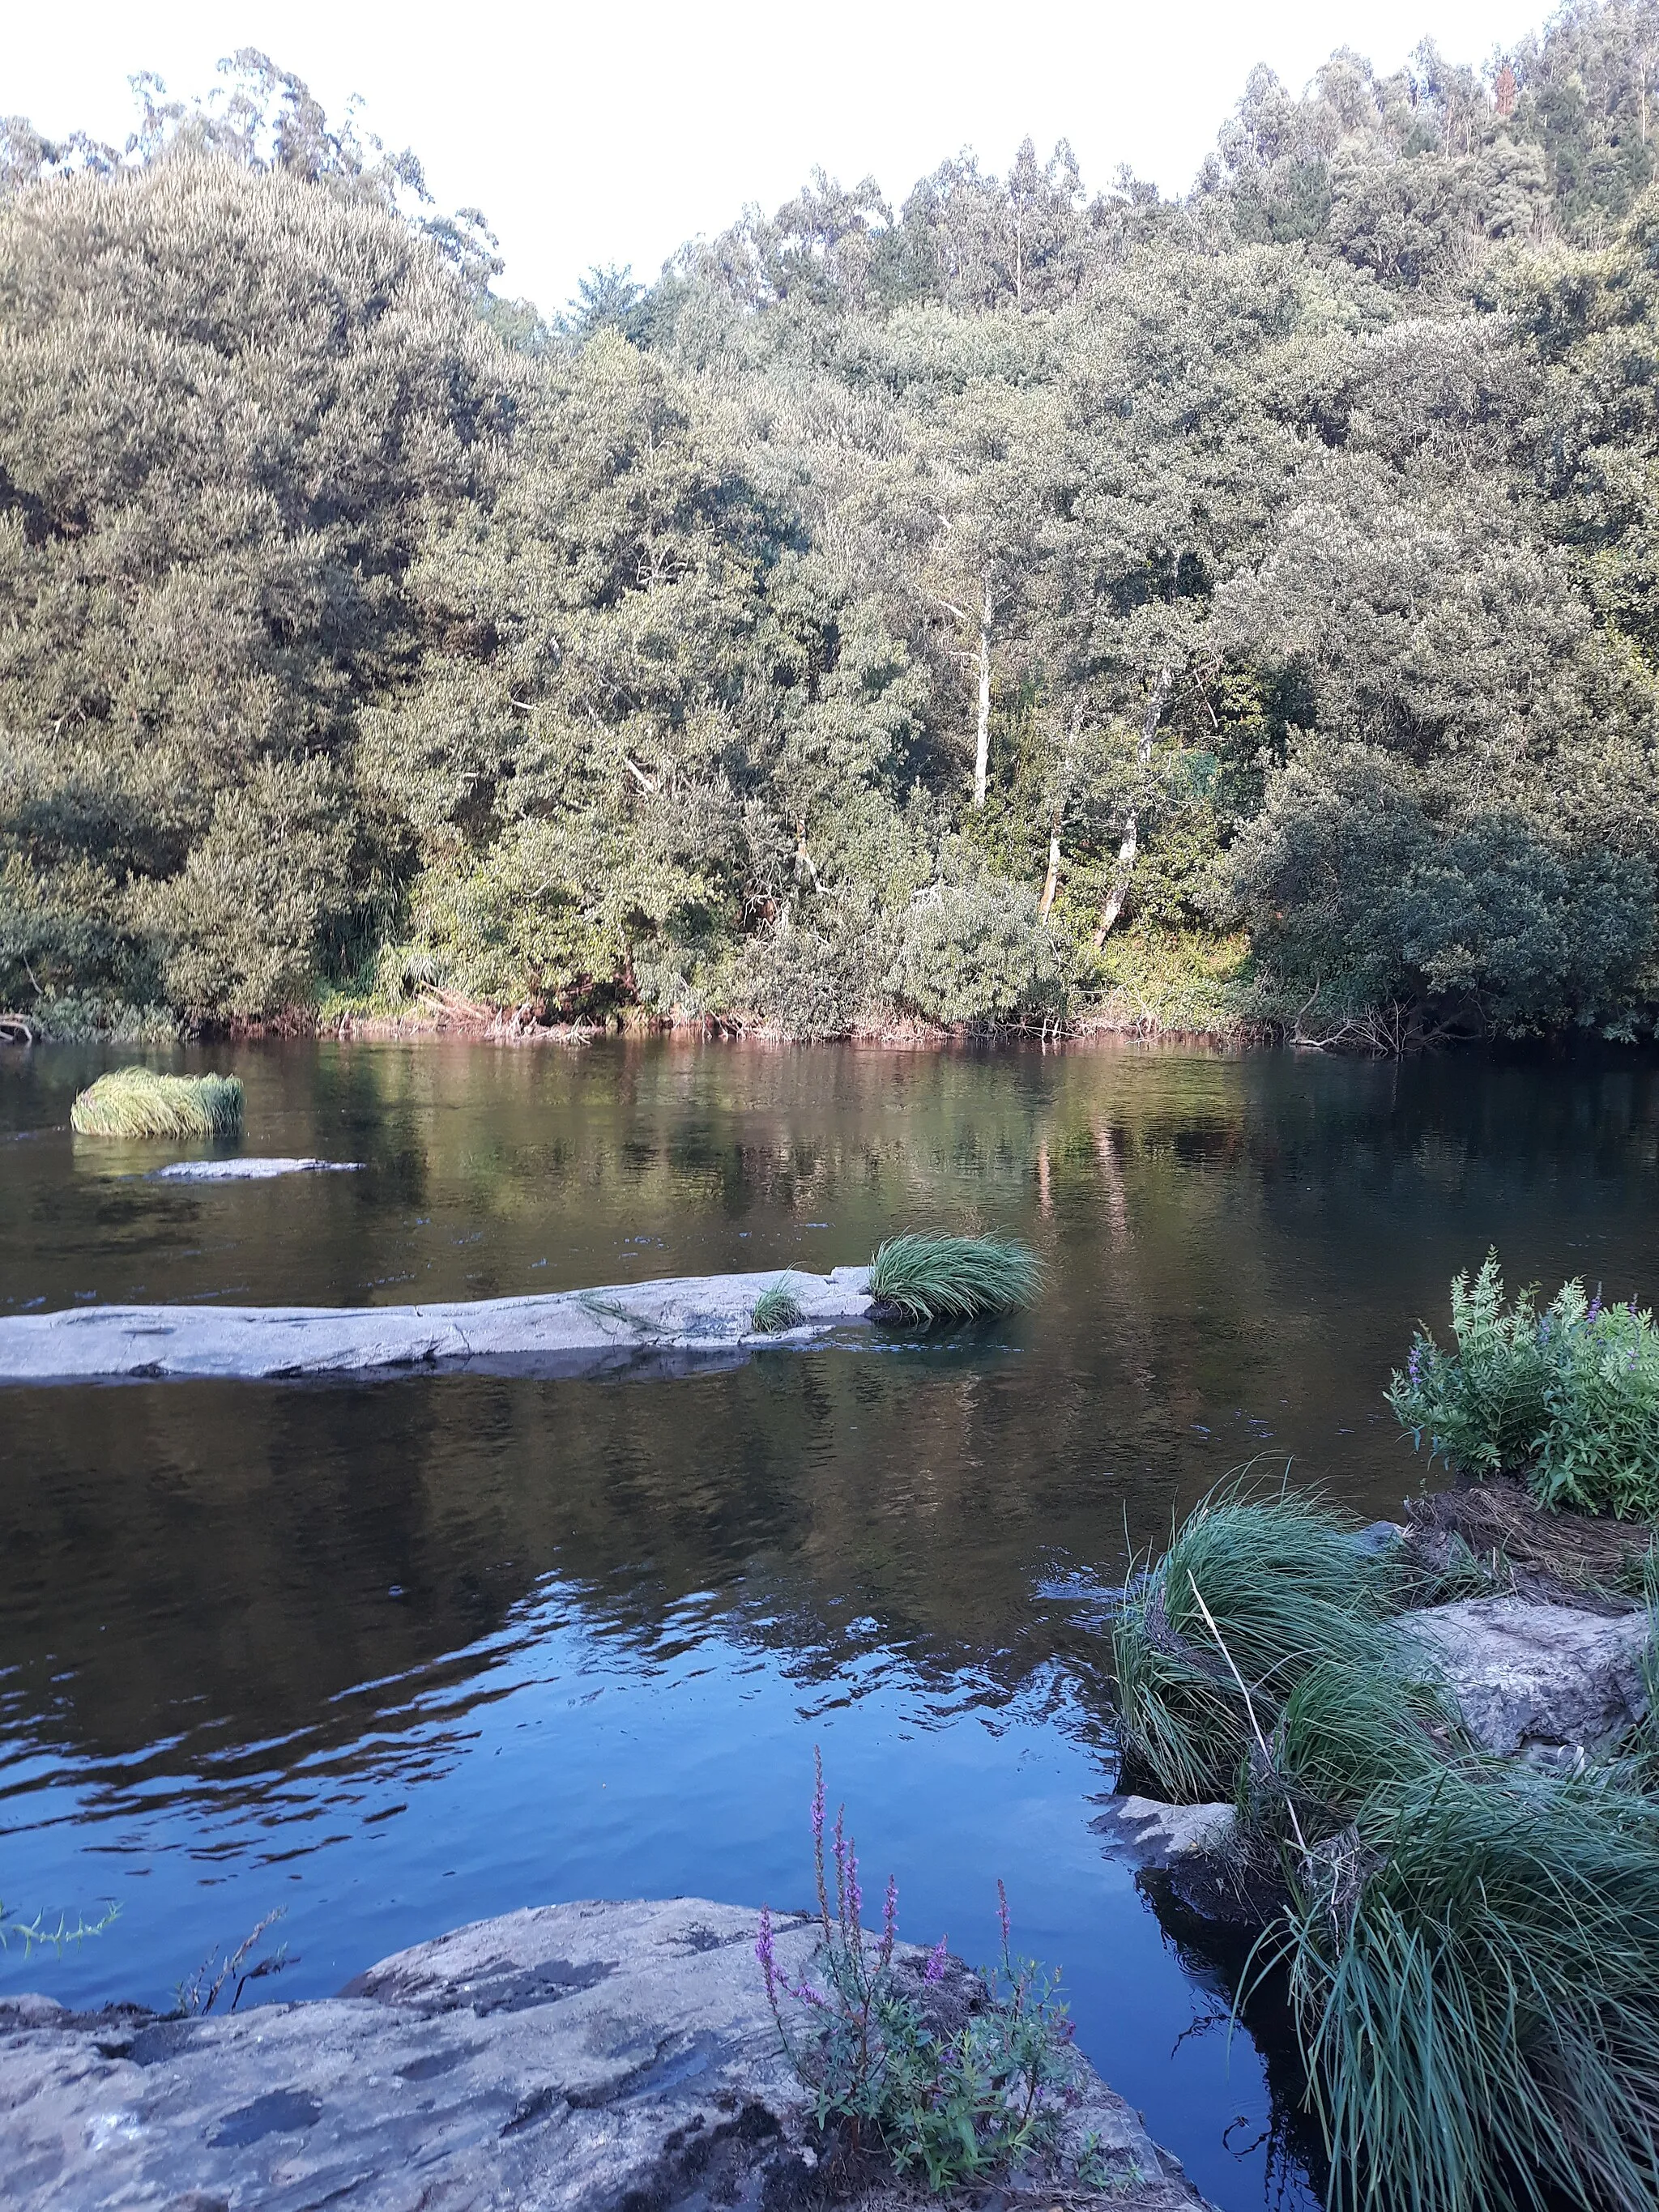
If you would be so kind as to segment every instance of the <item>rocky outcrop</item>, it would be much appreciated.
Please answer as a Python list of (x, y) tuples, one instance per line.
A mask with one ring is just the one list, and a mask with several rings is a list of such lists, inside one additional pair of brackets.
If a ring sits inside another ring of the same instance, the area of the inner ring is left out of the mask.
[(751, 1329), (753, 1304), (779, 1278), (779, 1271), (664, 1280), (535, 1297), (367, 1309), (87, 1306), (0, 1320), (0, 1381), (191, 1377), (273, 1378), (422, 1366), (566, 1376), (730, 1352), (761, 1344), (807, 1343), (832, 1328), (866, 1318), (868, 1267), (844, 1266), (824, 1276), (790, 1271), (787, 1283), (805, 1317), (800, 1328), (766, 1337)]
[(1610, 1748), (1635, 1725), (1647, 1708), (1641, 1662), (1650, 1629), (1645, 1612), (1628, 1611), (1613, 1614), (1502, 1595), (1468, 1600), (1401, 1615), (1400, 1624), (1421, 1646), (1453, 1698), (1470, 1734), (1488, 1751), (1504, 1756), (1525, 1755), (1542, 1764), (1568, 1764)]
[[(754, 1955), (758, 1915), (716, 1903), (557, 1905), (480, 1923), (383, 1961), (333, 1999), (269, 2006), (220, 2019), (163, 2019), (132, 2008), (76, 2016), (40, 1997), (0, 2004), (0, 2166), (15, 2212), (94, 2212), (94, 2208), (149, 2205), (184, 2212), (292, 2212), (324, 2204), (364, 2212), (688, 2212), (715, 2204), (774, 2212), (836, 2202), (813, 2147), (801, 2092), (781, 2052)], [(1065, 2202), (1141, 2212), (1182, 2212), (1198, 2200), (1127, 2106), (1091, 2075), (1066, 2130), (1073, 2143), (1092, 2134), (1101, 2163), (1094, 2187), (1067, 2186)], [(793, 1977), (810, 1962), (814, 1926), (799, 1916), (777, 1923), (776, 1956)], [(856, 2199), (869, 2212), (914, 2200), (873, 2184)]]
[(364, 1163), (351, 1161), (332, 1161), (314, 1158), (288, 1158), (271, 1156), (183, 1161), (147, 1171), (144, 1180), (169, 1182), (211, 1183), (236, 1181), (260, 1181), (294, 1174), (361, 1171)]

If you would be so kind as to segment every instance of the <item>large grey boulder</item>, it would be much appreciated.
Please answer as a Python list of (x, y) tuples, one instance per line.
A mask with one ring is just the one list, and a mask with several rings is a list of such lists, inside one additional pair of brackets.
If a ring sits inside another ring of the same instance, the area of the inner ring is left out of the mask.
[[(294, 2212), (325, 2204), (364, 2212), (686, 2212), (718, 2203), (773, 2212), (830, 2201), (810, 2142), (802, 2094), (781, 2051), (754, 1954), (759, 1916), (740, 1908), (685, 1899), (667, 1903), (574, 1903), (526, 1911), (475, 1924), (382, 1961), (334, 1999), (268, 2006), (222, 2018), (168, 2021), (132, 2008), (76, 2016), (40, 1997), (0, 2004), (0, 2173), (14, 2212), (84, 2212), (139, 2205), (187, 2212)], [(1130, 2109), (1092, 2075), (1066, 2128), (1070, 2142), (1094, 2134), (1109, 2186), (1066, 2191), (1068, 2206), (1094, 2202), (1127, 2212), (1185, 2212), (1197, 2202), (1175, 2162), (1157, 2149)], [(776, 1956), (793, 1978), (810, 1963), (814, 1925), (798, 1916), (778, 1923)], [(878, 2188), (858, 2200), (872, 2212), (902, 2199)]]
[(1448, 1688), (1470, 1733), (1488, 1751), (1507, 1756), (1523, 1754), (1546, 1765), (1570, 1764), (1611, 1747), (1647, 1711), (1641, 1660), (1649, 1633), (1648, 1616), (1641, 1610), (1611, 1615), (1508, 1595), (1466, 1600), (1401, 1615), (1400, 1625), (1414, 1638)]
[(222, 1377), (276, 1378), (425, 1365), (575, 1375), (662, 1361), (664, 1355), (716, 1355), (763, 1344), (807, 1343), (832, 1328), (864, 1320), (868, 1308), (867, 1267), (836, 1267), (827, 1277), (790, 1271), (788, 1285), (804, 1314), (801, 1328), (769, 1338), (753, 1332), (750, 1317), (757, 1299), (779, 1279), (779, 1271), (662, 1280), (532, 1297), (365, 1309), (83, 1305), (43, 1314), (0, 1318), (0, 1382), (116, 1378)]

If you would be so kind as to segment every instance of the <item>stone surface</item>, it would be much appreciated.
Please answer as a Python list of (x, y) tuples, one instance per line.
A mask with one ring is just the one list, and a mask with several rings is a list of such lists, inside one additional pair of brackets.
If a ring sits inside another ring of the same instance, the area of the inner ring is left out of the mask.
[(805, 1316), (801, 1328), (767, 1337), (754, 1334), (749, 1322), (756, 1299), (779, 1279), (778, 1271), (637, 1283), (543, 1296), (424, 1305), (351, 1308), (244, 1308), (210, 1306), (85, 1306), (0, 1320), (0, 1381), (42, 1382), (117, 1377), (286, 1377), (422, 1365), (577, 1375), (758, 1346), (809, 1343), (830, 1328), (863, 1321), (867, 1309), (867, 1267), (842, 1267), (824, 1276), (790, 1271), (789, 1286)]
[(1168, 1870), (1179, 1861), (1211, 1860), (1224, 1856), (1237, 1842), (1237, 1816), (1232, 1805), (1217, 1802), (1180, 1806), (1129, 1794), (1104, 1799), (1105, 1810), (1089, 1823), (1111, 1853), (1144, 1869)]
[(195, 1183), (263, 1180), (292, 1174), (360, 1171), (364, 1163), (351, 1161), (331, 1161), (312, 1158), (251, 1157), (179, 1162), (148, 1171), (144, 1180)]
[(1613, 1616), (1508, 1595), (1463, 1601), (1401, 1616), (1401, 1624), (1430, 1655), (1474, 1737), (1489, 1751), (1504, 1755), (1527, 1754), (1549, 1763), (1565, 1763), (1608, 1748), (1638, 1720), (1647, 1707), (1640, 1663), (1648, 1633), (1648, 1617), (1641, 1610)]
[[(325, 2204), (370, 2212), (691, 2212), (716, 2204), (778, 2212), (830, 2201), (806, 2136), (801, 2093), (781, 2054), (753, 1954), (757, 1914), (702, 1900), (554, 1905), (477, 1923), (383, 1961), (334, 1999), (269, 2006), (222, 2018), (167, 2021), (131, 2008), (76, 2016), (37, 1996), (0, 2004), (0, 2172), (14, 2212), (99, 2212), (142, 2205), (185, 2212), (295, 2212)], [(1066, 2203), (1174, 2212), (1197, 2203), (1175, 2162), (1158, 2152), (1124, 2102), (1091, 2075), (1067, 2139), (1095, 2136), (1108, 2188), (1066, 2191)], [(813, 1925), (797, 1917), (778, 1923), (777, 1957), (793, 1976), (809, 1962)], [(868, 2210), (915, 2199), (878, 2188), (859, 2200)]]

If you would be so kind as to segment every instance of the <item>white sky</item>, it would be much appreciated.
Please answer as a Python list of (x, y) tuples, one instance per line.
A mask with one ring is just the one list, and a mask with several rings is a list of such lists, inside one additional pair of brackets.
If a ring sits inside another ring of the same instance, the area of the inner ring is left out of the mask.
[(251, 44), (306, 80), (334, 114), (354, 91), (367, 99), (366, 125), (392, 147), (413, 146), (441, 204), (482, 206), (508, 256), (505, 286), (556, 310), (587, 266), (616, 261), (648, 276), (684, 239), (720, 230), (750, 200), (775, 208), (819, 164), (849, 185), (872, 172), (896, 205), (917, 178), (966, 143), (1000, 170), (1028, 131), (1043, 153), (1063, 134), (1072, 140), (1089, 185), (1104, 184), (1121, 160), (1170, 191), (1185, 189), (1257, 60), (1298, 89), (1333, 47), (1344, 43), (1391, 69), (1431, 30), (1449, 58), (1478, 63), (1539, 22), (1542, 0), (1262, 0), (1255, 8), (1206, 0), (1158, 7), (1140, 0), (834, 0), (809, 9), (750, 0), (625, 0), (432, 6), (428, 0), (77, 0), (74, 6), (0, 0), (0, 112), (25, 114), (50, 137), (82, 126), (119, 144), (134, 120), (127, 75), (151, 67), (179, 94), (207, 89), (219, 57)]

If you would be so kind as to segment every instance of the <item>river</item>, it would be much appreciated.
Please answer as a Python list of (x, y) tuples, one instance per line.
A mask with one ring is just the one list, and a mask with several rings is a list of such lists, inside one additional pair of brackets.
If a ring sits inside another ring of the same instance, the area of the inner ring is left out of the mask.
[(550, 1381), (450, 1374), (325, 1384), (152, 1383), (0, 1393), (0, 1896), (11, 1916), (120, 1913), (78, 1947), (0, 1951), (0, 1990), (165, 2002), (200, 1960), (279, 1905), (291, 1963), (244, 2002), (331, 1991), (378, 1956), (469, 1919), (554, 1898), (684, 1894), (790, 1906), (808, 1894), (812, 1746), (856, 1832), (869, 1888), (897, 1873), (902, 1933), (981, 1959), (994, 1943), (996, 1876), (1007, 1879), (1018, 1947), (1063, 1968), (1085, 2049), (1225, 2212), (1315, 2199), (1300, 2136), (1248, 2033), (1231, 2037), (1214, 1968), (1164, 1928), (1087, 1826), (1115, 1771), (1102, 1627), (1133, 1554), (1233, 1468), (1321, 1486), (1365, 1518), (1390, 1511), (1424, 1477), (1380, 1395), (1418, 1316), (1442, 1319), (1449, 1277), (1497, 1244), (1512, 1282), (1579, 1275), (1613, 1295), (1652, 1295), (1659, 1206), (1659, 1071), (1648, 1059), (1561, 1065), (1461, 1056), (1395, 1066), (1294, 1055), (1125, 1049), (949, 1053), (614, 1040), (579, 1048), (266, 1042), (173, 1054), (164, 1065), (234, 1068), (248, 1087), (244, 1150), (363, 1161), (362, 1174), (205, 1187), (145, 1180), (164, 1152), (72, 1139), (71, 1097), (118, 1054), (59, 1047), (0, 1054), (0, 1313), (113, 1300), (353, 1304), (497, 1296), (686, 1273), (855, 1262), (898, 1228), (979, 1226), (1026, 1237), (1048, 1265), (1042, 1303), (1019, 1322), (937, 1340), (779, 1351), (682, 1376)]

